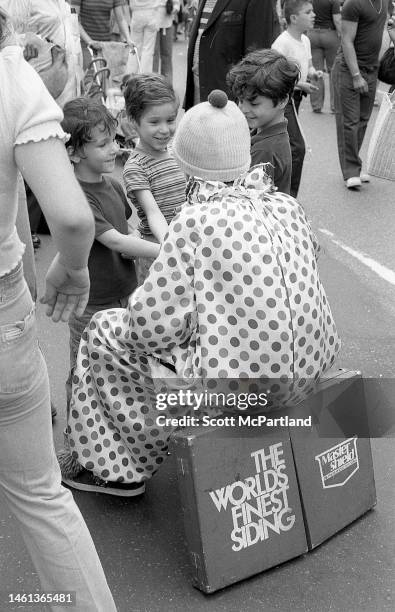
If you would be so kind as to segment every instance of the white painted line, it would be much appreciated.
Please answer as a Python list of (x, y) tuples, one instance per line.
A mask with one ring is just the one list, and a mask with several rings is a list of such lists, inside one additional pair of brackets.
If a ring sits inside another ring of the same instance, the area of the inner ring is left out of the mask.
[(328, 236), (332, 242), (361, 262), (381, 278), (395, 286), (395, 272), (379, 263), (369, 256), (350, 247), (335, 238), (335, 235), (330, 231), (320, 227), (318, 231)]

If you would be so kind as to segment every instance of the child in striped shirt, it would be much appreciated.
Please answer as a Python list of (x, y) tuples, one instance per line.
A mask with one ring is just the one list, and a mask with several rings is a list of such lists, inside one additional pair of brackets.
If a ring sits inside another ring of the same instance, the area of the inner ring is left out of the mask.
[[(160, 75), (148, 74), (136, 74), (129, 79), (124, 93), (126, 113), (140, 139), (125, 165), (123, 175), (128, 197), (136, 209), (140, 220), (139, 229), (141, 236), (148, 240), (162, 242), (168, 230), (168, 225), (185, 201), (186, 179), (168, 150), (168, 145), (175, 131), (178, 101), (172, 86)], [(143, 284), (153, 260), (148, 258), (139, 258), (136, 263), (138, 285)]]

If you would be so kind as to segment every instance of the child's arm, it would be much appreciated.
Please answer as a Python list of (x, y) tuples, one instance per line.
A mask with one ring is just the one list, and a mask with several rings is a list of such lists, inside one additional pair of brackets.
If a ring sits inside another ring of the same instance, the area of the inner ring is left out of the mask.
[(115, 229), (111, 229), (100, 234), (96, 239), (105, 246), (110, 249), (123, 254), (133, 257), (146, 257), (155, 258), (159, 255), (160, 245), (157, 243), (151, 242), (129, 234), (127, 235), (123, 234)]
[(166, 220), (159, 208), (151, 192), (147, 189), (142, 189), (140, 190), (135, 190), (134, 193), (136, 199), (143, 210), (147, 218), (148, 224), (153, 234), (159, 242), (162, 242), (164, 237), (168, 231), (168, 225)]
[(318, 90), (317, 86), (309, 82), (298, 82), (296, 86), (295, 85), (295, 89), (298, 89), (307, 94), (309, 94), (313, 92)]

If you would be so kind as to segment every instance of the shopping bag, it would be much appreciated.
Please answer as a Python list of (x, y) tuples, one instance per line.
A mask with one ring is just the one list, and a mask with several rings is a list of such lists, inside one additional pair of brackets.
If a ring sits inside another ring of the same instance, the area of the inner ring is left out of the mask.
[(375, 123), (368, 148), (367, 165), (368, 173), (378, 177), (395, 181), (395, 91), (391, 94), (384, 94), (382, 100), (378, 115)]

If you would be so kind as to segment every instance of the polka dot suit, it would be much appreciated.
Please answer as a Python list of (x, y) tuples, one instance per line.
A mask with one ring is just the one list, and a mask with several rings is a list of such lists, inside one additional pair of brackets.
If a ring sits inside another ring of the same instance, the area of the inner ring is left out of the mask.
[[(83, 334), (74, 378), (72, 403), (68, 425), (70, 446), (74, 456), (85, 467), (104, 479), (130, 482), (148, 479), (164, 459), (172, 427), (158, 427), (156, 421), (159, 413), (155, 407), (155, 395), (159, 390), (210, 384), (216, 378), (228, 384), (231, 379), (255, 379), (271, 394), (268, 409), (295, 404), (312, 392), (319, 376), (332, 365), (340, 345), (332, 315), (317, 269), (314, 238), (302, 207), (290, 196), (272, 191), (261, 166), (257, 166), (229, 187), (222, 183), (193, 180), (188, 188), (188, 202), (170, 224), (168, 234), (144, 284), (131, 296), (127, 309), (113, 309), (97, 313)], [(169, 409), (168, 413), (185, 414), (187, 409)]]

